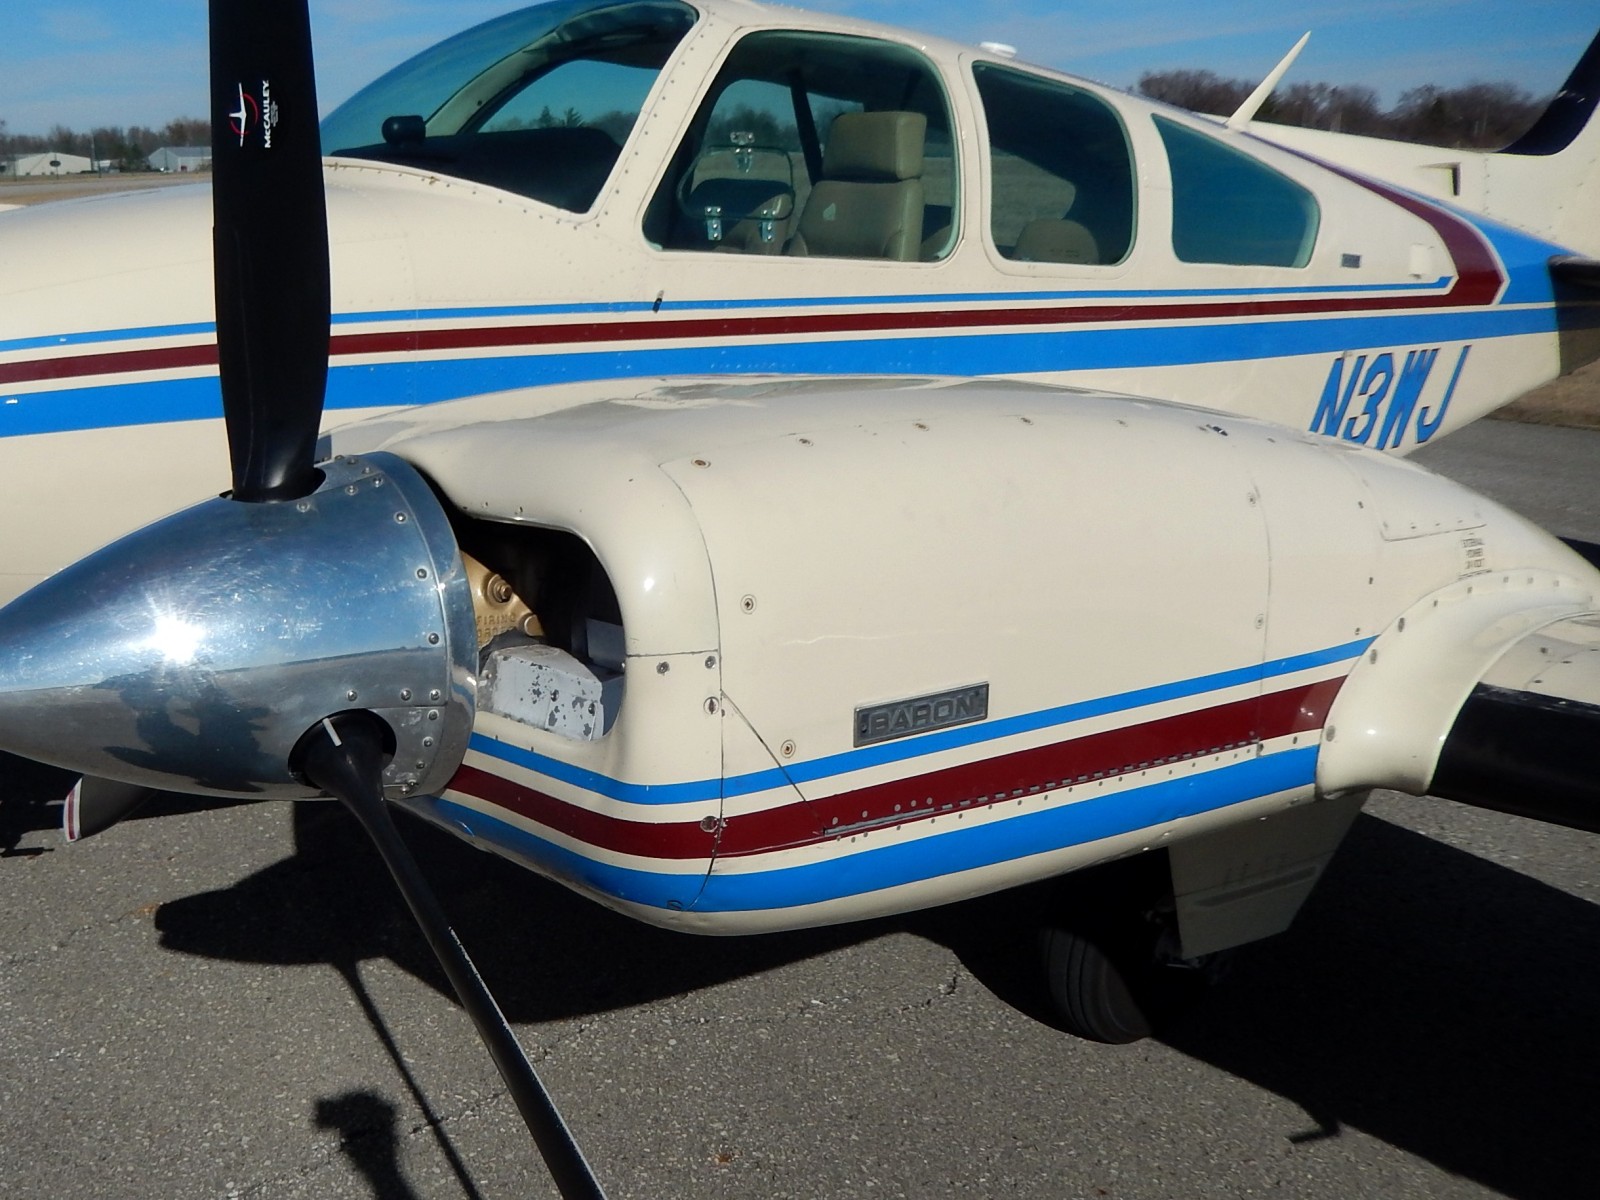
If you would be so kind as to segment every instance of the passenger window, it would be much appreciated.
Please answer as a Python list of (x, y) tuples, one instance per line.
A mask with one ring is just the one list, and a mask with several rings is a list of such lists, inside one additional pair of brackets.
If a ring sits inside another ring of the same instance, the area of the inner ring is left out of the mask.
[(1135, 194), (1132, 158), (1125, 130), (1114, 109), (1090, 93), (1011, 69), (980, 62), (973, 67), (989, 133), (991, 173), (991, 233), (998, 253), (1013, 260), (1081, 264), (1116, 264), (1131, 251), (1135, 220)]
[(1305, 188), (1257, 160), (1213, 138), (1162, 117), (1154, 117), (1169, 158), (1172, 182), (1172, 245), (1179, 260), (1195, 263), (1304, 267), (1309, 260), (1319, 227), (1320, 211), (1314, 196)]
[(664, 249), (766, 255), (817, 256), (916, 261), (944, 258), (954, 245), (957, 174), (948, 105), (932, 68), (920, 55), (904, 47), (864, 38), (784, 31), (754, 33), (736, 46), (718, 75), (647, 212), (643, 231), (652, 243)]

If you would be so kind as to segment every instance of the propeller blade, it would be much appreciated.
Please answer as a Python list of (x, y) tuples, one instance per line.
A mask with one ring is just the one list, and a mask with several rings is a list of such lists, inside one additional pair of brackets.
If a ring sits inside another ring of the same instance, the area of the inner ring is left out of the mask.
[(244, 501), (296, 499), (314, 490), (319, 477), (314, 460), (326, 384), (330, 312), (329, 253), (308, 6), (279, 0), (210, 0), (210, 27), (215, 285), (219, 373), (232, 467), (233, 498)]
[(391, 821), (385, 799), (443, 789), (465, 755), (473, 717), (477, 644), (470, 583), (447, 516), (425, 480), (403, 460), (384, 454), (314, 463), (327, 374), (330, 304), (328, 243), (308, 12), (305, 0), (210, 0), (215, 286), (219, 372), (232, 466), (233, 493), (175, 514), (65, 569), (0, 612), (0, 748), (85, 772), (65, 805), (69, 839), (93, 834), (131, 812), (149, 788), (248, 798), (334, 794), (349, 807), (372, 838), (495, 1062), (564, 1198), (604, 1198), (597, 1181)]
[(141, 785), (84, 775), (76, 781), (65, 799), (63, 807), (63, 831), (67, 842), (75, 842), (102, 832), (133, 813), (152, 796), (152, 790)]
[(299, 769), (309, 781), (341, 800), (361, 824), (379, 852), (484, 1043), (543, 1156), (561, 1195), (569, 1200), (603, 1199), (603, 1192), (593, 1172), (497, 1004), (457, 936), (388, 813), (383, 794), (384, 730), (376, 717), (367, 712), (347, 712), (324, 720), (306, 733), (294, 755)]

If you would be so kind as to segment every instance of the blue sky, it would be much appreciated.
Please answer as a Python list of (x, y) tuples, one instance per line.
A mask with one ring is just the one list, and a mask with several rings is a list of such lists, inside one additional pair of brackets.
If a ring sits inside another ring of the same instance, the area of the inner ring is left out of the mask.
[[(810, 7), (906, 26), (969, 42), (991, 39), (1019, 46), (1023, 58), (1126, 87), (1145, 70), (1204, 67), (1226, 76), (1260, 78), (1307, 28), (1314, 34), (1289, 79), (1372, 85), (1388, 105), (1406, 88), (1428, 82), (1451, 86), (1477, 80), (1507, 80), (1540, 94), (1558, 86), (1600, 22), (1596, 0), (1189, 0), (809, 0)], [(9, 0), (0, 6), (0, 116), (11, 133), (43, 133), (56, 123), (83, 130), (100, 125), (161, 125), (178, 116), (204, 116), (206, 0)], [(516, 0), (311, 0), (321, 97), (325, 111), (388, 67), (455, 31), (516, 7)]]

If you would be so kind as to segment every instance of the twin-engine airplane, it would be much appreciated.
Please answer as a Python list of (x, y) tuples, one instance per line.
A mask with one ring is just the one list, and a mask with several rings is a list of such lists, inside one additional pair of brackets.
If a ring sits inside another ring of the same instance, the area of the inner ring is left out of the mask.
[[(1578, 553), (1501, 508), (1396, 457), (1598, 353), (1600, 55), (1593, 47), (1527, 143), (1473, 165), (1454, 204), (1428, 198), (1357, 142), (1323, 140), (1317, 161), (1243, 132), (972, 48), (736, 0), (560, 3), (523, 10), (457, 37), (385, 76), (322, 123), (319, 162), (307, 25), (237, 0), (213, 0), (216, 186), (5, 214), (0, 418), (14, 587), (59, 567), (53, 548), (205, 488), (221, 390), (233, 486), (64, 569), (0, 613), (0, 747), (84, 773), (65, 809), (72, 833), (105, 828), (151, 787), (219, 797), (341, 797), (372, 828), (545, 1144), (565, 1136), (388, 824), (383, 799), (645, 921), (701, 933), (750, 933), (890, 914), (1098, 868), (1045, 916), (1045, 974), (1065, 1025), (1109, 1042), (1138, 1038), (1211, 955), (1286, 927), (1373, 787), (1398, 788), (1600, 830), (1600, 573)], [(45, 451), (72, 456), (74, 488), (108, 487), (119, 509), (31, 527), (21, 505)], [(214, 203), (215, 322), (204, 231)]]
[[(1579, 312), (1551, 279), (1551, 254), (1600, 255), (1592, 200), (1599, 131), (1587, 125), (1582, 81), (1516, 153), (1484, 156), (1332, 135), (1291, 154), (1260, 139), (1307, 141), (1302, 131), (1235, 121), (1257, 137), (974, 48), (858, 22), (724, 0), (534, 6), (468, 31), (396, 69), (338, 108), (323, 125), (324, 170), (334, 270), (327, 422), (532, 384), (696, 373), (1017, 376), (1199, 405), (1404, 454), (1583, 360)], [(10, 211), (0, 224), (0, 499), (8, 519), (0, 601), (118, 535), (225, 486), (212, 300), (209, 189), (203, 185)], [(214, 140), (238, 139), (278, 99), (237, 83)], [(62, 473), (72, 476), (75, 504), (55, 501)], [(1395, 188), (1446, 198), (1447, 208)]]

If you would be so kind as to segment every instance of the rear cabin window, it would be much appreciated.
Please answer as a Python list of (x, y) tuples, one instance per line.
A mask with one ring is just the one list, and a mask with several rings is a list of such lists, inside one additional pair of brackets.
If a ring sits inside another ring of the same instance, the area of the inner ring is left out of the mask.
[(1115, 264), (1126, 258), (1132, 247), (1135, 222), (1135, 194), (1132, 158), (1125, 130), (1113, 108), (1088, 92), (1007, 68), (981, 62), (973, 67), (989, 133), (991, 172), (991, 235), (999, 254), (1012, 260), (1096, 265)]
[(1302, 267), (1310, 260), (1321, 216), (1316, 201), (1307, 189), (1253, 158), (1202, 133), (1158, 116), (1154, 118), (1169, 158), (1172, 183), (1172, 245), (1179, 260), (1192, 263)]
[(934, 70), (921, 55), (903, 46), (864, 38), (788, 31), (766, 31), (747, 36), (732, 50), (677, 151), (645, 217), (644, 233), (653, 244), (664, 249), (746, 254), (919, 261), (942, 259), (954, 245), (957, 175), (948, 104)]

